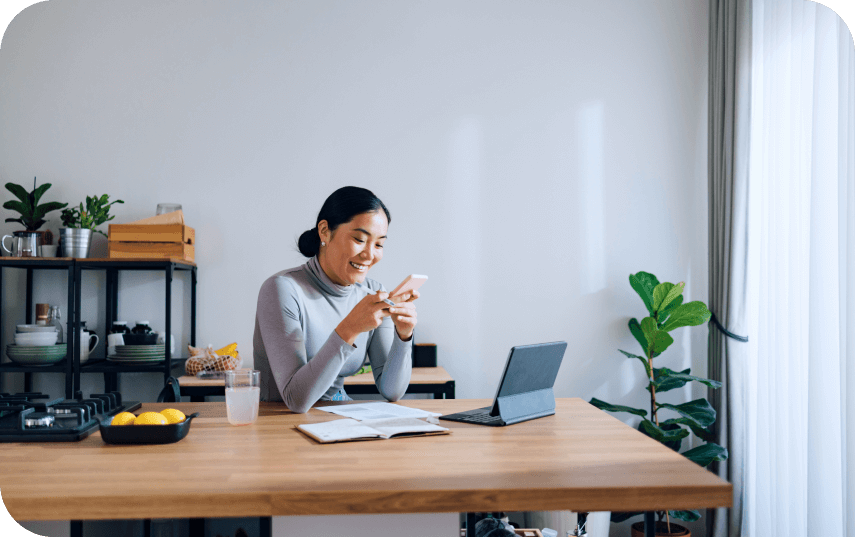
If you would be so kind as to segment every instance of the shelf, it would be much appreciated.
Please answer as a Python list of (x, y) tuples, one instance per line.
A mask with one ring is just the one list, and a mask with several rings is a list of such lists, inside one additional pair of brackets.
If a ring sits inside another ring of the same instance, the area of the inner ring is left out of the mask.
[[(172, 284), (176, 271), (184, 272), (190, 279), (190, 345), (195, 345), (196, 331), (196, 301), (197, 267), (194, 262), (176, 258), (164, 259), (118, 258), (26, 258), (6, 257), (0, 259), (0, 268), (13, 268), (26, 269), (27, 280), (26, 289), (25, 323), (32, 323), (33, 298), (33, 275), (36, 269), (63, 269), (68, 271), (67, 332), (70, 344), (76, 341), (74, 335), (79, 333), (82, 299), (82, 272), (102, 270), (106, 273), (106, 326), (115, 321), (118, 308), (118, 284), (119, 272), (129, 270), (164, 272), (165, 332), (172, 336)], [(0, 364), (0, 373), (24, 372), (24, 391), (32, 391), (32, 373), (47, 372), (66, 372), (66, 397), (70, 398), (80, 387), (80, 373), (104, 373), (105, 392), (118, 390), (118, 374), (128, 372), (161, 372), (166, 379), (178, 368), (182, 369), (187, 358), (173, 357), (168, 367), (165, 361), (141, 365), (119, 364), (93, 358), (83, 364), (79, 363), (79, 350), (75, 345), (71, 360), (47, 366), (25, 366), (14, 364)], [(0, 303), (3, 295), (3, 271), (0, 269)], [(0, 324), (0, 341), (4, 335)]]
[(113, 268), (125, 270), (162, 270), (170, 266), (174, 269), (183, 270), (192, 270), (196, 268), (196, 263), (178, 258), (162, 259), (122, 258), (82, 258), (76, 260), (76, 265), (84, 269), (102, 269)]
[(66, 269), (74, 265), (76, 259), (72, 258), (49, 258), (27, 257), (0, 257), (0, 267), (26, 268), (35, 269)]
[[(80, 373), (110, 373), (133, 372), (163, 372), (165, 367), (165, 362), (156, 362), (148, 364), (133, 365), (119, 364), (108, 361), (104, 359), (98, 359), (96, 360), (90, 360), (81, 364)], [(171, 363), (171, 368), (175, 369), (180, 367), (183, 371), (187, 357), (181, 358), (172, 358)]]
[(0, 371), (5, 372), (63, 372), (63, 373), (67, 371), (67, 358), (54, 364), (44, 365), (22, 365), (11, 362), (7, 362), (0, 364)]

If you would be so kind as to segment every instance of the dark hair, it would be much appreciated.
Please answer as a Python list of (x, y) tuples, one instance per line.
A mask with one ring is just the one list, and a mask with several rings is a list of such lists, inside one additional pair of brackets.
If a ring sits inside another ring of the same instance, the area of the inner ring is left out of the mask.
[(329, 196), (324, 203), (317, 217), (315, 227), (302, 233), (298, 240), (299, 251), (306, 257), (312, 257), (318, 254), (320, 247), (320, 238), (317, 225), (322, 219), (327, 221), (330, 231), (334, 231), (339, 225), (349, 222), (359, 214), (375, 212), (381, 209), (385, 214), (389, 223), (391, 223), (391, 216), (389, 211), (380, 199), (375, 196), (370, 190), (353, 186), (347, 186), (338, 189)]

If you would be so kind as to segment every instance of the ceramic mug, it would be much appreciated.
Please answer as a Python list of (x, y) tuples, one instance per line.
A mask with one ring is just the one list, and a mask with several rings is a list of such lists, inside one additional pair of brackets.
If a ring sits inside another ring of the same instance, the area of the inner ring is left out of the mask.
[[(175, 341), (174, 334), (170, 334), (170, 353), (174, 358), (175, 352)], [(157, 342), (159, 344), (165, 344), (165, 331), (161, 331), (159, 332), (154, 332), (158, 335)]]
[[(80, 362), (82, 363), (88, 360), (91, 352), (93, 350), (97, 347), (99, 340), (98, 336), (95, 334), (91, 334), (81, 329), (79, 334), (80, 350)], [(95, 338), (95, 342), (93, 345), (90, 338)]]
[(107, 336), (108, 356), (113, 356), (116, 352), (116, 345), (124, 345), (123, 334), (119, 333), (114, 333)]

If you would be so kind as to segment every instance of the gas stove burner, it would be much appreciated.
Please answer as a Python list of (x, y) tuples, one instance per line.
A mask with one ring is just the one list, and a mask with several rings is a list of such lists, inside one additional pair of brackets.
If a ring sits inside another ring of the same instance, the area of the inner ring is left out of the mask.
[(92, 393), (86, 400), (79, 391), (75, 399), (58, 398), (52, 400), (45, 394), (28, 392), (0, 396), (0, 442), (54, 442), (79, 441), (98, 429), (99, 423), (105, 420), (111, 420), (114, 415), (123, 411), (131, 412), (141, 407), (141, 403), (122, 401), (121, 394), (117, 392), (102, 394)]
[(25, 427), (50, 427), (54, 425), (55, 420), (53, 415), (45, 412), (33, 412), (25, 417), (24, 422)]
[(46, 412), (58, 415), (64, 415), (77, 414), (77, 410), (73, 408), (69, 408), (59, 407), (54, 406), (46, 408)]

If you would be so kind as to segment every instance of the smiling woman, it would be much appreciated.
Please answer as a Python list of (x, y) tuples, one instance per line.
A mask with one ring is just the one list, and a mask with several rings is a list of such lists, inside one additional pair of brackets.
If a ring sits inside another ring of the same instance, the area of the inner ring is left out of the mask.
[(368, 270), (381, 260), (391, 217), (385, 205), (370, 190), (350, 186), (339, 189), (329, 196), (319, 212), (315, 227), (303, 233), (298, 240), (299, 251), (310, 259), (306, 264), (274, 274), (263, 283), (258, 298), (254, 339), (254, 365), (261, 373), (261, 400), (284, 401), (291, 411), (303, 413), (319, 400), (350, 400), (343, 388), (343, 379), (361, 368), (367, 355), (371, 365), (378, 391), (390, 401), (398, 400), (405, 393), (411, 374), (412, 337), (417, 318), (414, 301), (420, 296), (417, 291), (390, 298), (396, 305), (392, 306), (384, 300), (390, 297), (381, 284), (367, 277)]

